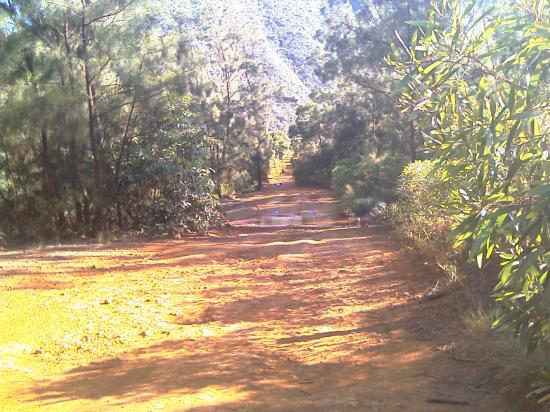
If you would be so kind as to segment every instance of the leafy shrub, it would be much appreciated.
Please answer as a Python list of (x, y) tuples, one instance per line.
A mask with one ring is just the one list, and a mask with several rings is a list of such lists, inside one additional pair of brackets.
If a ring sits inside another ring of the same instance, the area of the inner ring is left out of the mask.
[[(178, 172), (174, 172), (173, 165), (167, 165), (170, 169), (162, 171), (156, 168), (158, 175), (153, 179), (149, 178), (151, 186), (141, 187), (145, 192), (153, 192), (151, 197), (142, 196), (140, 204), (127, 204), (126, 213), (133, 218), (134, 228), (146, 233), (156, 235), (162, 234), (175, 235), (191, 232), (203, 232), (213, 227), (221, 219), (221, 205), (219, 199), (213, 194), (215, 187), (209, 170), (193, 168), (189, 170), (182, 169)], [(140, 187), (137, 180), (132, 187)], [(135, 189), (130, 193), (134, 193), (139, 189)]]
[(397, 200), (397, 193), (396, 191), (399, 178), (404, 169), (406, 162), (405, 158), (402, 154), (394, 153), (388, 155), (379, 163), (374, 166), (371, 177), (377, 193), (380, 198), (386, 203), (391, 203)]
[(348, 187), (349, 191), (343, 195), (341, 199), (341, 203), (346, 215), (363, 216), (368, 214), (372, 212), (375, 207), (379, 206), (380, 202), (378, 198), (370, 196), (371, 197), (358, 197), (353, 191), (351, 187)]
[[(417, 54), (394, 51), (395, 60), (388, 58), (401, 77), (401, 84), (408, 91), (400, 96), (404, 106), (429, 135), (432, 152), (439, 158), (446, 175), (460, 178), (460, 224), (455, 227), (456, 247), (468, 245), (470, 259), (481, 266), (495, 258), (502, 264), (495, 295), (503, 310), (494, 325), (513, 332), (528, 351), (538, 353), (545, 368), (550, 372), (550, 285), (548, 279), (550, 268), (550, 161), (548, 145), (550, 108), (548, 101), (550, 70), (550, 38), (547, 2), (535, 0), (516, 8), (492, 8), (471, 14), (475, 2), (464, 8), (461, 1), (443, 2), (440, 8), (430, 15), (430, 21), (420, 23), (409, 49), (425, 51)], [(464, 61), (458, 71), (456, 64)]]
[(365, 182), (366, 176), (365, 167), (360, 167), (361, 159), (357, 156), (355, 157), (350, 157), (342, 159), (336, 162), (332, 172), (332, 176), (331, 187), (341, 196), (348, 194), (348, 197), (351, 196), (350, 187), (354, 193), (356, 188)]
[(189, 232), (203, 232), (209, 229), (221, 219), (220, 204), (217, 198), (212, 195), (215, 186), (208, 170), (194, 168), (185, 175), (181, 175), (172, 180), (162, 188), (163, 193), (162, 200), (154, 205), (149, 214), (149, 222), (151, 231), (161, 233), (167, 233), (171, 235)]
[(332, 180), (331, 185), (334, 190), (342, 196), (342, 202), (345, 209), (355, 215), (360, 216), (370, 213), (377, 206), (382, 206), (397, 199), (396, 189), (397, 183), (406, 161), (401, 154), (390, 154), (378, 161), (374, 161), (370, 156), (356, 156), (343, 159), (337, 162), (332, 172)]
[(237, 195), (240, 195), (252, 192), (256, 189), (256, 183), (251, 176), (249, 171), (245, 170), (237, 172), (233, 175), (231, 183), (232, 183), (232, 188)]
[(442, 182), (441, 174), (437, 169), (435, 161), (423, 160), (408, 164), (400, 177), (397, 189), (398, 201), (389, 207), (386, 216), (397, 229), (406, 237), (420, 243), (424, 243), (433, 241), (447, 243), (446, 239), (450, 231), (453, 219), (450, 213), (450, 206), (453, 198), (449, 182)]
[(469, 350), (475, 358), (479, 359), (479, 364), (484, 366), (480, 379), (488, 379), (498, 385), (501, 392), (506, 394), (517, 410), (532, 410), (530, 403), (524, 395), (532, 390), (533, 382), (539, 382), (544, 378), (537, 366), (537, 358), (532, 354), (528, 354), (523, 351), (518, 340), (508, 333), (495, 330), (491, 325), (502, 316), (498, 308), (486, 308), (480, 307), (475, 310), (467, 311), (463, 318), (465, 330), (471, 338), (469, 342)]
[(131, 229), (154, 235), (164, 234), (177, 235), (195, 231), (202, 232), (214, 227), (221, 218), (221, 202), (216, 194), (212, 170), (205, 168), (200, 159), (200, 136), (191, 133), (179, 124), (167, 123), (165, 128), (156, 132), (151, 136), (146, 135), (137, 139), (130, 149), (129, 160), (122, 171), (119, 193), (121, 207), (117, 212), (118, 224), (126, 229)]
[(324, 187), (329, 187), (332, 178), (333, 156), (333, 150), (329, 148), (325, 148), (322, 152), (307, 155), (294, 162), (293, 174), (296, 184), (301, 186)]

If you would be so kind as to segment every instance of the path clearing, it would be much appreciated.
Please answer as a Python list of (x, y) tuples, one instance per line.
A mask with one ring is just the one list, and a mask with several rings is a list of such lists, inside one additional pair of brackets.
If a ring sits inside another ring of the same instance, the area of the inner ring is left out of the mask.
[[(399, 251), (398, 243), (383, 226), (349, 227), (349, 222), (339, 217), (337, 202), (329, 191), (299, 189), (283, 176), (281, 188), (270, 187), (233, 206), (229, 216), (234, 226), (229, 232), (183, 240), (125, 243), (102, 246), (67, 246), (0, 254), (0, 410), (100, 411), (104, 410), (253, 411), (455, 411), (505, 410), (503, 404), (470, 388), (461, 378), (469, 367), (433, 349), (450, 341), (447, 337), (417, 332), (430, 327), (425, 305), (413, 299), (437, 282), (437, 274)], [(471, 405), (461, 406), (426, 403), (432, 397), (466, 400)]]

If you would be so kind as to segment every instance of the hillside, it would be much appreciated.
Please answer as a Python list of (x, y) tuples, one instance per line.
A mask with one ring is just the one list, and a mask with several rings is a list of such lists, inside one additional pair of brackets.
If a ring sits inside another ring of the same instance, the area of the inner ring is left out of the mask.
[(247, 0), (251, 5), (255, 5), (262, 19), (257, 19), (257, 24), (262, 25), (265, 33), (266, 63), (272, 66), (273, 70), (295, 95), (298, 100), (306, 99), (312, 88), (319, 85), (319, 81), (314, 72), (314, 68), (308, 62), (313, 54), (322, 46), (315, 38), (316, 32), (321, 28), (323, 21), (321, 10), (325, 2), (321, 0), (306, 0), (298, 3), (293, 0)]
[(307, 101), (310, 93), (313, 89), (320, 86), (320, 81), (315, 74), (315, 67), (310, 60), (323, 45), (314, 37), (323, 24), (322, 8), (326, 5), (326, 0), (305, 0), (298, 2), (294, 0), (226, 0), (223, 5), (224, 20), (246, 28), (251, 38), (245, 40), (255, 43), (254, 50), (256, 59), (264, 68), (272, 86), (281, 96), (276, 102), (273, 112), (276, 127), (285, 128), (290, 124), (297, 106)]
[(323, 0), (308, 0), (298, 3), (292, 0), (260, 0), (256, 3), (261, 10), (262, 20), (257, 24), (263, 24), (265, 36), (265, 62), (271, 70), (276, 83), (280, 85), (284, 98), (276, 109), (275, 114), (282, 125), (287, 126), (294, 114), (297, 105), (306, 102), (311, 91), (320, 86), (319, 78), (314, 74), (314, 67), (307, 62), (321, 45), (314, 37), (316, 33), (321, 27), (323, 21), (320, 11)]

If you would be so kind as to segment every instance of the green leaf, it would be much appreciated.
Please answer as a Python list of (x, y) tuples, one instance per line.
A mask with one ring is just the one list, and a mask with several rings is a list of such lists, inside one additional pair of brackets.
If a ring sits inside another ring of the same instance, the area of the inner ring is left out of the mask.
[(434, 70), (442, 64), (443, 64), (443, 61), (439, 60), (441, 61), (437, 61), (431, 64), (427, 67), (424, 70), (424, 75), (428, 75)]
[(514, 112), (516, 93), (516, 86), (514, 85), (512, 85), (510, 89), (508, 103), (508, 109), (510, 113), (513, 113)]
[(495, 248), (495, 243), (491, 243), (487, 248), (487, 250), (485, 258), (488, 260), (492, 255)]
[(495, 289), (500, 290), (507, 286), (509, 282), (513, 267), (513, 262), (511, 262), (506, 264), (500, 272), (499, 275), (500, 280)]
[(550, 184), (543, 184), (527, 189), (525, 193), (529, 196), (537, 197), (541, 197), (550, 196)]
[(396, 95), (402, 92), (402, 90), (406, 88), (409, 84), (411, 81), (411, 79), (408, 74), (407, 76), (403, 77), (392, 89), (391, 91), (393, 95)]
[(523, 112), (515, 114), (511, 117), (511, 119), (516, 120), (525, 120), (533, 118), (541, 115), (541, 112), (537, 111), (528, 110)]
[(432, 27), (434, 24), (434, 22), (425, 20), (408, 20), (410, 21), (405, 21), (405, 23), (412, 26), (425, 28)]
[(447, 70), (441, 72), (436, 78), (435, 82), (435, 86), (438, 86), (448, 81), (459, 69), (460, 68), (456, 67), (452, 69), (447, 71)]
[(536, 156), (535, 155), (534, 153), (527, 152), (529, 153), (524, 153), (520, 154), (520, 159), (521, 161), (525, 161), (530, 159)]
[(492, 120), (494, 120), (496, 115), (496, 101), (493, 95), (492, 97), (491, 95), (490, 100), (490, 111)]
[(463, 16), (468, 16), (473, 8), (473, 7), (477, 5), (477, 0), (472, 0), (466, 8), (463, 13)]

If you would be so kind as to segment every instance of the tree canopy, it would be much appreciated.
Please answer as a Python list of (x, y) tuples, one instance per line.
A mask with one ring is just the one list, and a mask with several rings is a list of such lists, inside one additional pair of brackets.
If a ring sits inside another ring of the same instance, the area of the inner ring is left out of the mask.
[(218, 2), (201, 2), (200, 7), (190, 2), (180, 2), (179, 7), (158, 11), (153, 1), (80, 1), (78, 2), (0, 1), (2, 42), (0, 80), (0, 190), (3, 233), (8, 237), (25, 239), (69, 235), (96, 235), (104, 231), (128, 230), (141, 232), (170, 233), (208, 228), (219, 219), (220, 201), (223, 196), (260, 186), (267, 176), (271, 157), (283, 142), (270, 138), (276, 130), (268, 111), (277, 93), (265, 72), (257, 64), (247, 28), (227, 20), (223, 8)]

